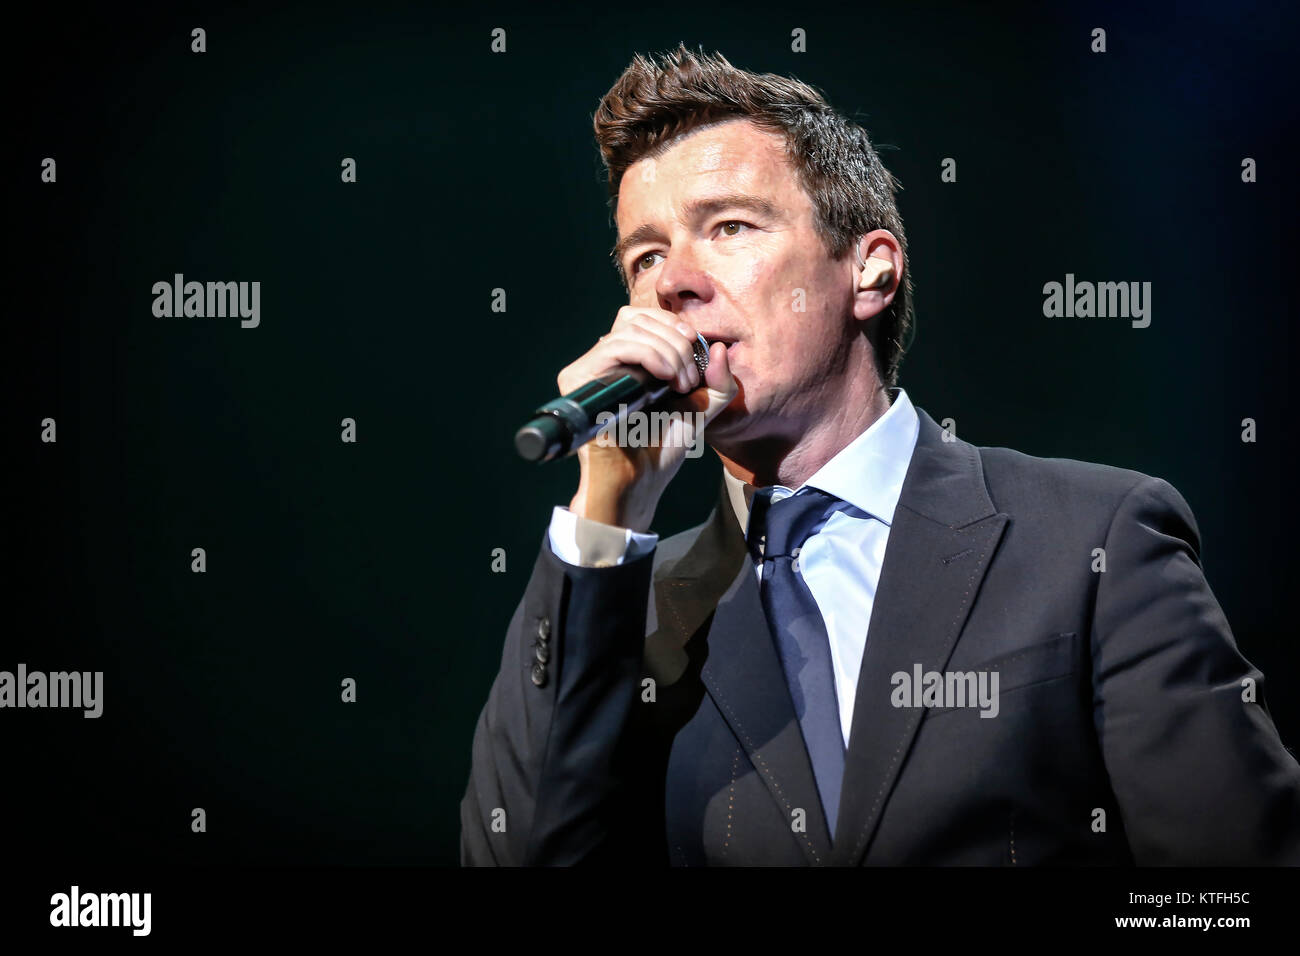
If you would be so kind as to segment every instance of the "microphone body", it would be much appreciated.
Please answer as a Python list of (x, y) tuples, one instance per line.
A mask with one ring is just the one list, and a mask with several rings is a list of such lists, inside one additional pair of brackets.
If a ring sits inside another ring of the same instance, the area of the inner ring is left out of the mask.
[[(672, 383), (659, 379), (640, 366), (619, 366), (563, 396), (551, 400), (536, 409), (533, 418), (515, 433), (515, 446), (520, 456), (529, 461), (544, 462), (571, 455), (610, 422), (601, 420), (602, 413), (614, 414), (621, 418), (656, 402), (672, 390)], [(697, 333), (697, 341), (694, 345), (695, 360), (702, 376), (708, 364), (708, 343)]]

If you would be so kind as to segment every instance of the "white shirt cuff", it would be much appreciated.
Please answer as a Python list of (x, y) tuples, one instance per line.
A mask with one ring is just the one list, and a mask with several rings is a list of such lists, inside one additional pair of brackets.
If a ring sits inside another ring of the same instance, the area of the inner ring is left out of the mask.
[(555, 506), (548, 531), (549, 544), (554, 554), (568, 564), (583, 567), (611, 567), (635, 560), (654, 550), (659, 536), (652, 532), (640, 533), (577, 516), (564, 506)]

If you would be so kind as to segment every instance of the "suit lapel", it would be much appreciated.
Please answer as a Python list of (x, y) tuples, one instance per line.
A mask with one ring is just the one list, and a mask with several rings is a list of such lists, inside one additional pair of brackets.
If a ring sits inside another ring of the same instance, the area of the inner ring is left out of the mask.
[(924, 714), (921, 708), (897, 708), (891, 705), (892, 675), (900, 671), (910, 675), (918, 662), (924, 671), (940, 671), (946, 666), (1009, 517), (996, 511), (986, 490), (978, 450), (961, 440), (943, 441), (941, 428), (919, 407), (920, 430), (890, 531), (859, 675), (832, 864), (860, 865)]
[(658, 630), (647, 639), (647, 667), (657, 680), (675, 681), (688, 666), (684, 646), (707, 621), (707, 656), (700, 679), (788, 822), (797, 808), (804, 811), (805, 832), (792, 832), (810, 864), (825, 864), (831, 856), (830, 837), (812, 769), (789, 691), (760, 602), (758, 582), (724, 484), (717, 507), (688, 552), (675, 564), (656, 575), (655, 593)]

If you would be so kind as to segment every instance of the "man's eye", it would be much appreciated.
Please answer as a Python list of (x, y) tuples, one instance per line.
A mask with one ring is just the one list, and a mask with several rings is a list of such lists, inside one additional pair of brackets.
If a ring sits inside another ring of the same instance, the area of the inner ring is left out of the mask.
[[(633, 277), (654, 265), (653, 257), (661, 255), (655, 252), (651, 252), (643, 255), (634, 260), (631, 265), (631, 270)], [(748, 223), (733, 220), (721, 223), (719, 227), (723, 234), (729, 237), (733, 237), (740, 234), (741, 229), (753, 228)]]
[(632, 271), (634, 275), (642, 271), (641, 266), (644, 264), (646, 268), (652, 267), (653, 263), (646, 264), (648, 259), (660, 254), (651, 252), (645, 254), (633, 261), (632, 267)]

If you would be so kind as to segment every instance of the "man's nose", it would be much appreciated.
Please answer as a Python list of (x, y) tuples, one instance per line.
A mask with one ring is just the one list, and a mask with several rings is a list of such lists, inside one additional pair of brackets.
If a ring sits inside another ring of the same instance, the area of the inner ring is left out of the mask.
[(680, 311), (684, 302), (691, 299), (708, 300), (712, 294), (712, 279), (700, 258), (698, 251), (693, 243), (673, 246), (660, 264), (655, 283), (655, 289), (661, 308), (675, 312)]

